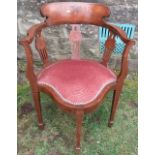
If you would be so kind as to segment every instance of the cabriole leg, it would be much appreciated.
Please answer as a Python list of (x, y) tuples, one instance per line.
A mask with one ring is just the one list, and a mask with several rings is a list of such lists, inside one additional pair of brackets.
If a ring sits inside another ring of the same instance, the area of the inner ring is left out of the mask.
[(76, 114), (76, 152), (79, 153), (80, 153), (80, 148), (81, 150), (80, 146), (81, 136), (82, 124), (84, 113), (83, 111), (77, 111)]
[(34, 92), (32, 93), (35, 107), (36, 113), (37, 113), (38, 123), (39, 128), (42, 129), (44, 128), (44, 126), (42, 118), (41, 108), (40, 99), (40, 93), (38, 92)]

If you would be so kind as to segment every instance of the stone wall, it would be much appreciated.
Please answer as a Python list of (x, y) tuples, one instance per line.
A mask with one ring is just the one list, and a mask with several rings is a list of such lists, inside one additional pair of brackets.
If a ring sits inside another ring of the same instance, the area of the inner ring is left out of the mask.
[[(64, 26), (53, 27), (45, 29), (43, 33), (48, 46), (47, 47), (51, 58), (56, 60), (58, 59), (69, 58), (71, 55), (70, 44), (68, 40), (68, 35), (71, 29), (72, 28), (68, 25), (64, 25)], [(17, 18), (18, 24), (18, 40), (27, 34), (26, 33), (26, 32), (32, 25), (44, 20), (40, 15), (39, 10), (41, 3), (52, 2), (59, 2), (55, 0), (18, 0), (18, 14)], [(107, 4), (110, 8), (111, 10), (111, 16), (109, 19), (110, 22), (125, 23), (132, 23), (136, 25), (137, 28), (137, 0), (103, 0), (105, 1), (99, 0), (92, 0), (94, 1), (88, 0), (86, 0), (82, 2), (103, 2)], [(83, 40), (81, 48), (81, 56), (84, 58), (97, 59), (101, 59), (102, 56), (100, 52), (99, 54), (98, 31), (98, 27), (88, 25), (90, 26), (83, 26), (81, 27), (83, 38)], [(137, 33), (138, 29), (136, 28), (135, 38), (136, 42), (136, 46), (131, 50), (129, 58), (130, 58), (129, 66), (130, 70), (137, 70), (137, 57), (138, 53), (137, 46)], [(17, 51), (18, 49), (18, 60), (25, 60), (25, 54), (23, 49), (18, 43)], [(112, 61), (111, 62), (116, 65), (113, 67), (117, 67), (120, 62), (120, 58), (113, 57)], [(34, 47), (34, 45), (32, 45), (32, 47), (36, 61), (40, 59)]]

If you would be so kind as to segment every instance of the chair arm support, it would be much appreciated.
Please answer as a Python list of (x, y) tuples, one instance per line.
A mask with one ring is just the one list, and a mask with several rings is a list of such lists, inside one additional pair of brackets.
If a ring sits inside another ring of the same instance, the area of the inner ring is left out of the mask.
[(29, 46), (28, 42), (24, 41), (22, 45), (23, 45), (26, 55), (27, 61), (26, 71), (26, 75), (27, 79), (31, 82), (30, 83), (36, 80), (36, 76), (33, 69), (33, 62), (32, 51), (30, 45)]
[(109, 28), (110, 34), (113, 34), (113, 38), (110, 37), (110, 35), (108, 39), (110, 39), (109, 41), (107, 40), (108, 42), (107, 43), (108, 47), (109, 45), (108, 50), (105, 51), (103, 55), (103, 57), (102, 64), (106, 66), (107, 66), (108, 63), (112, 54), (115, 45), (113, 46), (114, 43), (113, 42), (115, 37), (117, 36), (121, 38), (121, 39), (125, 44), (125, 48), (123, 54), (122, 60), (124, 63), (123, 59), (125, 59), (125, 56), (126, 58), (129, 52), (129, 48), (126, 47), (130, 46), (130, 47), (135, 44), (135, 41), (132, 40), (127, 38), (126, 34), (123, 30), (118, 27), (107, 22), (103, 22), (102, 25), (99, 26), (106, 27), (108, 30)]
[(36, 89), (36, 76), (33, 69), (33, 60), (32, 51), (30, 45), (32, 42), (35, 36), (35, 35), (40, 34), (40, 33), (42, 29), (42, 28), (46, 27), (46, 23), (39, 23), (41, 24), (37, 24), (31, 27), (28, 31), (27, 36), (19, 41), (19, 42), (24, 48), (27, 60), (26, 76), (34, 90), (35, 87)]
[(129, 52), (131, 48), (135, 43), (135, 41), (131, 41), (133, 40), (129, 41), (126, 45), (122, 55), (121, 63), (121, 67), (119, 75), (118, 74), (117, 78), (118, 84), (119, 82), (120, 81), (124, 81), (124, 80), (126, 77), (128, 73), (128, 58)]
[[(117, 83), (121, 83), (121, 81), (123, 82), (126, 77), (128, 73), (128, 57), (130, 49), (135, 43), (135, 41), (127, 38), (126, 34), (123, 30), (118, 27), (106, 22), (102, 24), (102, 26), (107, 28), (115, 35), (119, 36), (125, 44), (125, 48), (122, 55), (121, 63), (121, 67), (120, 72), (117, 78), (117, 81), (120, 81)], [(106, 64), (109, 61), (111, 54), (108, 50), (109, 55), (108, 58), (108, 60), (106, 60)]]

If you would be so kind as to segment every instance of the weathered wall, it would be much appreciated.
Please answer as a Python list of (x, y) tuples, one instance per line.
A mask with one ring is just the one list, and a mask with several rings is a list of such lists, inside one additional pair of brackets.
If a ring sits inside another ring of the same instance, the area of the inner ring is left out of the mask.
[[(45, 30), (44, 31), (45, 40), (47, 41), (47, 47), (49, 52), (52, 59), (58, 59), (69, 58), (71, 54), (69, 41), (68, 40), (68, 35), (71, 28), (67, 25), (63, 26), (61, 26), (49, 28)], [(34, 24), (39, 23), (39, 22), (45, 20), (40, 16), (39, 11), (39, 7), (41, 3), (50, 2), (59, 2), (55, 0), (43, 0), (45, 1), (37, 0), (18, 0), (18, 39), (19, 39), (25, 35), (28, 28)], [(137, 25), (137, 0), (103, 0), (105, 1), (100, 0), (94, 1), (96, 0), (90, 1), (92, 0), (83, 0), (86, 2), (103, 2), (107, 4), (110, 8), (111, 10), (111, 16), (109, 20), (110, 22), (125, 23), (132, 23)], [(82, 42), (81, 53), (82, 57), (88, 58), (101, 59), (101, 54), (99, 53), (98, 46), (99, 46), (98, 39), (98, 27), (94, 26), (82, 26), (83, 44)], [(132, 50), (130, 54), (130, 70), (137, 70), (137, 54), (138, 56), (137, 47), (137, 28), (136, 30), (135, 38), (136, 42), (136, 45)], [(18, 59), (23, 60), (25, 59), (25, 54), (22, 47), (18, 44)], [(117, 66), (119, 61), (116, 60), (119, 60), (114, 58), (113, 60), (113, 64)], [(38, 61), (39, 57), (33, 46), (34, 54)]]

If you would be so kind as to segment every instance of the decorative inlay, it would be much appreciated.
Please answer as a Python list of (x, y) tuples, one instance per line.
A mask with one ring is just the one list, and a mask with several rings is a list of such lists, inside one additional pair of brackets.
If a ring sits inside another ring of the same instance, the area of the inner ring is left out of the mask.
[(115, 48), (116, 43), (115, 42), (115, 36), (111, 31), (110, 34), (108, 38), (105, 43), (105, 50), (103, 54), (103, 63), (106, 67), (107, 66), (107, 62), (108, 63), (112, 53)]
[(72, 59), (80, 59), (80, 48), (82, 37), (82, 35), (80, 29), (80, 25), (74, 24), (75, 25), (70, 25), (72, 26), (72, 30), (69, 35), (69, 39), (71, 43), (72, 57)]
[(37, 37), (36, 35), (35, 44), (37, 50), (38, 50), (40, 57), (43, 62), (43, 64), (46, 64), (48, 61), (48, 56), (45, 42), (44, 38), (40, 35), (38, 35)]

